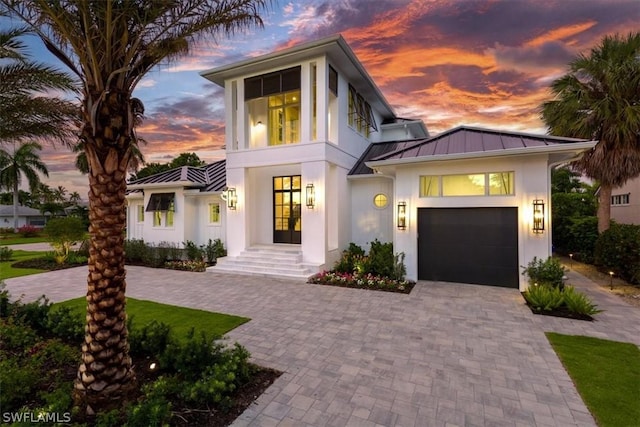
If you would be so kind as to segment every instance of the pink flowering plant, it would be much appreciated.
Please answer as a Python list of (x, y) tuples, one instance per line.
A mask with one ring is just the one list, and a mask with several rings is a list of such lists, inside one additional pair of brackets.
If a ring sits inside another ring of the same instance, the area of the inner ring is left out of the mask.
[(351, 243), (348, 250), (343, 252), (341, 260), (337, 262), (334, 270), (321, 272), (309, 278), (308, 283), (345, 287), (386, 291), (393, 292), (409, 293), (416, 283), (405, 279), (404, 253), (393, 255), (392, 243), (383, 243), (376, 241), (371, 243), (371, 250), (367, 256), (359, 246)]

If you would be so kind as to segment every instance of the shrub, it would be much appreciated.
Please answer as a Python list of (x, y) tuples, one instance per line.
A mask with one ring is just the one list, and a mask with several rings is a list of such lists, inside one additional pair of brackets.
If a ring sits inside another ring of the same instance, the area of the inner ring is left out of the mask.
[(578, 217), (570, 219), (569, 232), (569, 240), (568, 253), (574, 253), (574, 259), (587, 263), (593, 263), (594, 259), (594, 251), (596, 242), (598, 238), (597, 221), (597, 217), (592, 216), (588, 217)]
[(47, 329), (55, 336), (67, 340), (80, 343), (85, 335), (83, 320), (70, 308), (66, 306), (55, 306), (48, 312)]
[(165, 351), (168, 345), (173, 343), (170, 326), (164, 323), (154, 320), (145, 325), (141, 328), (136, 328), (133, 316), (129, 321), (129, 325), (130, 337), (129, 341), (131, 354), (139, 355), (147, 357), (157, 358)]
[(530, 287), (523, 293), (525, 299), (530, 306), (536, 310), (541, 311), (549, 311), (559, 308), (563, 303), (563, 291), (558, 287), (551, 286), (546, 284), (536, 284), (528, 286)]
[(204, 251), (192, 241), (188, 240), (184, 243), (187, 259), (191, 261), (199, 260), (203, 259), (204, 255)]
[(71, 247), (75, 244), (83, 240), (87, 230), (81, 219), (76, 217), (61, 217), (52, 219), (45, 225), (45, 231), (48, 237), (48, 240), (56, 252), (56, 262), (60, 264), (64, 263), (67, 259)]
[(228, 254), (221, 240), (216, 238), (213, 242), (210, 238), (207, 244), (204, 248), (204, 252), (206, 256), (207, 263), (211, 265), (216, 263), (217, 258), (224, 257)]
[(355, 263), (358, 258), (365, 256), (365, 251), (358, 245), (352, 242), (349, 245), (348, 249), (342, 252), (341, 259), (335, 264), (334, 269), (336, 272), (347, 273), (352, 273), (355, 269)]
[(616, 273), (618, 276), (632, 284), (640, 284), (640, 225), (620, 224), (613, 222), (608, 230), (602, 233), (598, 238), (595, 247), (595, 264), (601, 268)]
[(558, 260), (551, 257), (544, 261), (535, 257), (526, 267), (522, 267), (524, 270), (522, 274), (529, 276), (529, 283), (541, 285), (546, 284), (555, 287), (562, 288), (563, 286), (564, 269)]
[(0, 261), (8, 261), (12, 258), (13, 254), (13, 250), (7, 247), (0, 247)]
[(34, 226), (30, 225), (25, 225), (23, 226), (18, 228), (17, 231), (22, 237), (35, 237), (39, 235), (40, 231), (40, 229)]
[(363, 273), (386, 277), (394, 277), (394, 272), (396, 265), (396, 261), (393, 250), (393, 245), (391, 242), (383, 243), (375, 239), (370, 245), (370, 249), (368, 254)]
[(598, 309), (597, 310), (597, 305), (593, 304), (591, 300), (584, 294), (577, 291), (571, 286), (566, 286), (563, 293), (563, 301), (567, 308), (573, 313), (583, 315), (592, 316), (603, 311)]
[(187, 261), (167, 261), (164, 263), (164, 267), (170, 269), (185, 271), (200, 272), (205, 272), (207, 267), (207, 263), (202, 260), (195, 260), (191, 261), (185, 260)]
[[(25, 363), (20, 363), (17, 356), (0, 359), (0, 384), (2, 384), (3, 391), (0, 395), (0, 406), (4, 412), (9, 412), (17, 410), (20, 406), (20, 402), (32, 394), (37, 385), (40, 373), (34, 364), (30, 363), (29, 359), (24, 360)], [(5, 391), (10, 390), (10, 392)]]

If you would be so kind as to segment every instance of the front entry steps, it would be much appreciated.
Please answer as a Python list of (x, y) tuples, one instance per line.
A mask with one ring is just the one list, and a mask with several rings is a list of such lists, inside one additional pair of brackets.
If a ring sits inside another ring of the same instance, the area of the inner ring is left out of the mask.
[(207, 272), (219, 272), (260, 276), (297, 279), (306, 279), (319, 271), (319, 266), (305, 263), (302, 262), (302, 252), (299, 246), (295, 245), (260, 245), (251, 247), (244, 251), (238, 256), (233, 257), (227, 256), (218, 259), (216, 265), (211, 267), (207, 268)]

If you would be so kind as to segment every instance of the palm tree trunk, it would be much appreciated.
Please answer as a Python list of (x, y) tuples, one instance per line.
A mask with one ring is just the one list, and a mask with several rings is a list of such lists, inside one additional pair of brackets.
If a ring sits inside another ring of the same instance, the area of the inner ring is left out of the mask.
[(13, 213), (14, 229), (14, 233), (18, 233), (19, 224), (18, 221), (18, 216), (19, 196), (19, 192), (18, 185), (17, 181), (15, 181), (13, 187)]
[(612, 185), (607, 185), (601, 184), (598, 194), (598, 207), (597, 211), (598, 223), (598, 233), (600, 234), (609, 229), (610, 225), (611, 205)]
[(74, 397), (76, 404), (90, 416), (98, 412), (119, 407), (129, 398), (136, 385), (135, 377), (129, 353), (128, 334), (125, 307), (126, 274), (124, 260), (124, 238), (123, 233), (126, 221), (125, 203), (126, 175), (129, 154), (114, 147), (106, 148), (100, 157), (92, 146), (87, 146), (86, 152), (91, 168), (89, 175), (90, 189), (89, 193), (90, 245), (85, 341), (82, 346), (82, 360), (75, 383)]

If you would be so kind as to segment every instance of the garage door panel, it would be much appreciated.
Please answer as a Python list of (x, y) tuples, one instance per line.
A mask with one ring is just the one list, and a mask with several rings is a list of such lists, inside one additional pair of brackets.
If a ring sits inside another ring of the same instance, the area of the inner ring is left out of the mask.
[(517, 242), (517, 208), (420, 208), (418, 212), (418, 255), (419, 259), (418, 278), (424, 280), (432, 280), (502, 286), (518, 288), (519, 277)]

